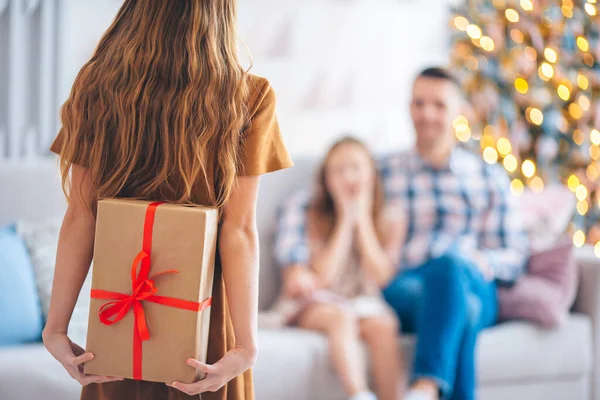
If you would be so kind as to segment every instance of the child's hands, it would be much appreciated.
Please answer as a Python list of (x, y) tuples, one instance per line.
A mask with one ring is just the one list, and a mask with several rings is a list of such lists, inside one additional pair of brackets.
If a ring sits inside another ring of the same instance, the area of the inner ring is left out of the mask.
[(354, 226), (356, 223), (360, 214), (360, 194), (361, 190), (359, 185), (353, 185), (351, 186), (339, 188), (334, 195), (335, 206), (338, 211), (338, 215), (341, 217), (341, 221), (345, 221), (350, 225)]
[(374, 182), (370, 180), (363, 183), (359, 188), (357, 199), (358, 205), (358, 215), (359, 223), (361, 220), (366, 221), (373, 220), (374, 202)]
[(220, 360), (216, 363), (212, 365), (205, 364), (195, 359), (188, 359), (187, 364), (205, 373), (206, 377), (200, 381), (190, 384), (175, 382), (170, 386), (183, 392), (191, 396), (200, 394), (206, 392), (216, 392), (234, 378), (242, 374), (254, 365), (256, 354), (239, 347), (238, 346), (231, 350)]
[(365, 219), (372, 219), (373, 215), (374, 197), (374, 189), (373, 182), (369, 181), (359, 182), (352, 185), (341, 187), (337, 189), (334, 195), (334, 199), (336, 206), (340, 211), (340, 215), (342, 219), (354, 226)]
[(93, 383), (101, 383), (124, 380), (122, 378), (84, 374), (83, 369), (83, 364), (91, 360), (95, 357), (92, 353), (86, 352), (79, 346), (71, 341), (65, 333), (56, 333), (46, 334), (43, 335), (43, 341), (46, 348), (52, 355), (57, 360), (62, 364), (72, 378), (76, 380), (83, 386)]
[(284, 293), (291, 298), (308, 297), (317, 289), (317, 283), (315, 275), (308, 267), (299, 265), (287, 267), (284, 273)]

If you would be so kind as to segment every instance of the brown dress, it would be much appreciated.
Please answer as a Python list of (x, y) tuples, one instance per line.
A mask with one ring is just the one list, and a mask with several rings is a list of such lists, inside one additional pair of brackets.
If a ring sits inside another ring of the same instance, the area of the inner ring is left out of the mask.
[[(249, 110), (251, 118), (251, 124), (244, 139), (241, 157), (240, 175), (259, 175), (294, 166), (284, 145), (275, 112), (275, 94), (267, 80), (263, 78), (250, 75), (250, 85)], [(200, 396), (189, 396), (162, 383), (128, 380), (103, 384), (94, 384), (84, 387), (81, 398), (87, 400), (182, 400), (186, 399), (219, 400), (254, 400), (252, 373), (250, 369), (233, 380), (216, 393), (205, 393)], [(218, 254), (215, 271), (207, 363), (212, 364), (221, 359), (229, 349), (234, 348), (234, 334), (225, 295), (225, 288)], [(206, 185), (215, 185), (215, 182), (198, 182), (194, 198), (207, 200)], [(62, 136), (60, 132), (50, 150), (60, 155)], [(75, 156), (74, 162), (83, 166), (87, 166), (85, 154)], [(209, 176), (213, 180), (213, 160), (207, 160)]]

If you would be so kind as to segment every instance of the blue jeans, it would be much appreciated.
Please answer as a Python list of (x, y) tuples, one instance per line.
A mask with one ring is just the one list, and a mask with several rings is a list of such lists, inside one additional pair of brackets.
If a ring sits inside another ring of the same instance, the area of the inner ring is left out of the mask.
[(400, 272), (389, 285), (382, 290), (386, 300), (395, 310), (401, 322), (403, 331), (416, 334), (417, 340), (414, 364), (414, 379), (423, 378), (433, 379), (438, 385), (443, 398), (454, 400), (475, 400), (476, 377), (475, 372), (475, 349), (477, 336), (481, 330), (494, 324), (497, 317), (497, 299), (495, 283), (486, 281), (483, 276), (472, 262), (455, 255), (446, 255), (427, 262), (420, 267)]

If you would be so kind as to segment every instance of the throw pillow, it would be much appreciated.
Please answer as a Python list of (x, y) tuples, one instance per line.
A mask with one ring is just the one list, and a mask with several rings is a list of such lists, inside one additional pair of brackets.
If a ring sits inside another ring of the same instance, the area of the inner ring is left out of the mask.
[(578, 274), (573, 245), (571, 238), (565, 237), (551, 249), (532, 252), (529, 262), (527, 274), (523, 276), (510, 288), (503, 287), (498, 289), (499, 303), (499, 316), (501, 320), (516, 319), (526, 319), (546, 327), (554, 327), (560, 325), (566, 318), (576, 296), (578, 284)]
[[(49, 308), (59, 236), (62, 220), (56, 219), (37, 223), (17, 222), (17, 231), (24, 239), (29, 250), (36, 278), (36, 282), (44, 316), (47, 317)], [(85, 346), (90, 302), (91, 278), (90, 272), (83, 285), (77, 302), (73, 311), (68, 330), (68, 334), (71, 340), (83, 347)]]
[(14, 345), (29, 342), (37, 341), (41, 338), (42, 324), (42, 314), (36, 289), (34, 274), (25, 243), (17, 234), (14, 225), (0, 227), (0, 270), (2, 274), (0, 281), (0, 347)]
[(529, 237), (532, 251), (540, 251), (552, 248), (565, 233), (575, 211), (576, 203), (576, 199), (569, 189), (559, 184), (548, 185), (541, 193), (535, 193), (531, 189), (527, 189), (519, 198), (520, 215), (523, 219), (523, 225)]

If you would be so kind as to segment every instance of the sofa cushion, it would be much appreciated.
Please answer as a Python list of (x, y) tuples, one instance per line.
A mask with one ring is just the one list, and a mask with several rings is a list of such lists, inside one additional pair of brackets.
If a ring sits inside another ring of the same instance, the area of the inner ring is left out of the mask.
[[(62, 220), (57, 218), (53, 218), (34, 223), (22, 221), (17, 222), (17, 232), (22, 236), (29, 251), (36, 279), (37, 288), (44, 316), (47, 317), (49, 309), (58, 243)], [(85, 348), (88, 318), (90, 305), (91, 273), (89, 273), (83, 285), (69, 323), (68, 334), (71, 340)]]
[(480, 335), (477, 350), (477, 362), (479, 373), (479, 381), (483, 383), (496, 383), (504, 381), (547, 380), (564, 377), (576, 377), (581, 376), (592, 370), (592, 342), (591, 321), (588, 316), (577, 314), (571, 314), (565, 323), (555, 329), (545, 329), (526, 322), (507, 322), (485, 331)]
[(24, 241), (17, 235), (14, 225), (0, 227), (0, 270), (2, 274), (0, 281), (0, 347), (35, 341), (39, 341), (42, 329), (42, 314), (37, 293), (32, 265)]
[(48, 353), (42, 344), (32, 344), (0, 349), (0, 400), (27, 400), (31, 399), (58, 400), (75, 400), (79, 399), (81, 388), (80, 384), (69, 376), (62, 366)]
[[(481, 385), (511, 385), (517, 382), (533, 382), (557, 380), (572, 380), (582, 378), (592, 370), (592, 359), (591, 320), (586, 315), (572, 314), (561, 327), (553, 330), (544, 329), (527, 322), (507, 322), (486, 330), (480, 335), (477, 347), (477, 357), (478, 379)], [(255, 377), (262, 377), (255, 382), (257, 398), (282, 398), (291, 399), (318, 398), (322, 400), (331, 400), (343, 398), (340, 384), (329, 362), (327, 338), (317, 333), (294, 328), (285, 328), (274, 330), (259, 330), (259, 355), (254, 371)], [(407, 369), (411, 370), (414, 354), (415, 336), (407, 335), (399, 340)], [(270, 380), (263, 377), (272, 375), (276, 371), (277, 380)], [(303, 384), (311, 381), (311, 385)]]
[(551, 400), (586, 400), (595, 399), (590, 396), (590, 380), (589, 376), (582, 376), (577, 378), (567, 377), (550, 381), (540, 380), (529, 380), (517, 381), (496, 385), (492, 384), (488, 385), (480, 386), (477, 391), (477, 399), (490, 400)]
[[(260, 399), (275, 399), (297, 400), (313, 398), (315, 374), (319, 373), (315, 366), (320, 354), (326, 353), (327, 344), (325, 338), (316, 333), (298, 329), (287, 328), (285, 329), (260, 329), (258, 336), (259, 355), (253, 370), (253, 374), (255, 378), (255, 398)], [(268, 379), (272, 376), (276, 379)]]

